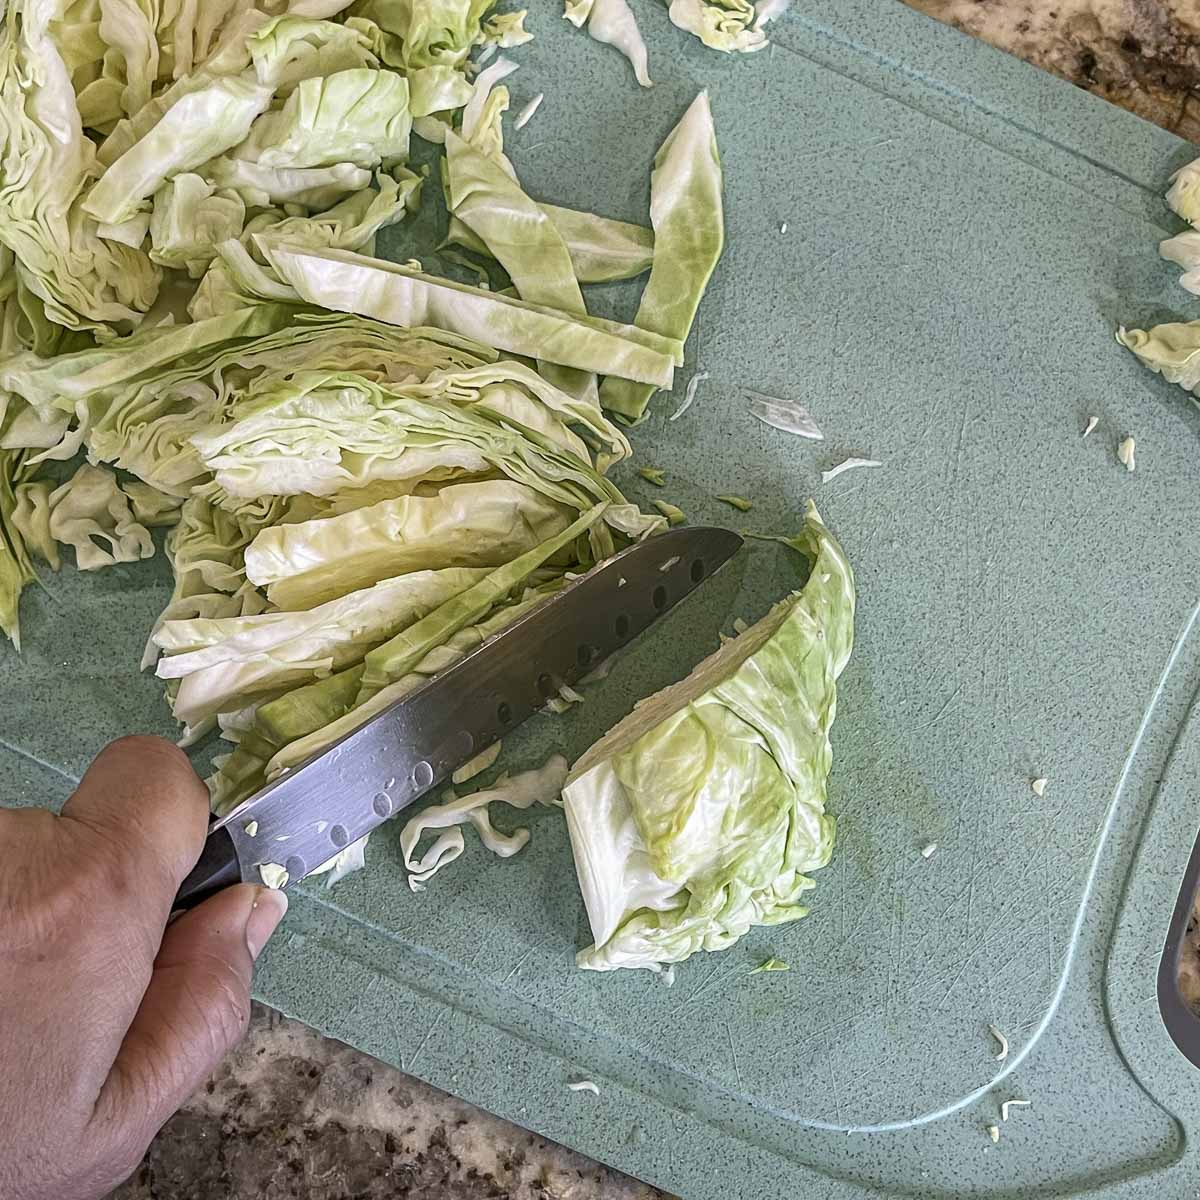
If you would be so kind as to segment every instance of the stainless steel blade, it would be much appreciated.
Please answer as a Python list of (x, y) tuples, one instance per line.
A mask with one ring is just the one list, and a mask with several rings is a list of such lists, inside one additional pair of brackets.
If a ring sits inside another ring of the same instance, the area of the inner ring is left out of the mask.
[(243, 881), (262, 882), (262, 868), (282, 867), (293, 883), (421, 797), (470, 758), (508, 732), (652, 624), (697, 587), (744, 544), (737, 534), (715, 527), (677, 528), (623, 550), (572, 582), (426, 684), (244, 802), (213, 827), (226, 830), (235, 846)]

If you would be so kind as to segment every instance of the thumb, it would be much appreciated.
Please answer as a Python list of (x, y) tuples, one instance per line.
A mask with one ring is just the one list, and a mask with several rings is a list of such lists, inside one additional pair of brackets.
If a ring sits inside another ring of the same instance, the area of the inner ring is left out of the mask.
[(147, 1143), (166, 1120), (191, 1096), (244, 1035), (250, 1015), (250, 988), (253, 963), (287, 910), (284, 892), (242, 883), (222, 891), (173, 922), (165, 932), (148, 987), (97, 1102), (91, 1128), (120, 1130)]

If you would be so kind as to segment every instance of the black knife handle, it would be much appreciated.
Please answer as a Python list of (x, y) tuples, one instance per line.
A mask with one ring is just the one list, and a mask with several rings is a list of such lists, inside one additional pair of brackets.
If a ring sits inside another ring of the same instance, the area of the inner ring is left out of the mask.
[(241, 882), (241, 869), (232, 838), (224, 828), (218, 828), (209, 833), (199, 860), (180, 886), (173, 906), (175, 910), (185, 910), (193, 907), (225, 887)]

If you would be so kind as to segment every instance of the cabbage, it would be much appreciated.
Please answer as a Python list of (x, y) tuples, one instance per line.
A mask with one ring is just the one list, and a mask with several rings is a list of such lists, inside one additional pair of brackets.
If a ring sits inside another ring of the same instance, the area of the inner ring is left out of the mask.
[(586, 23), (589, 34), (597, 41), (615, 46), (630, 61), (639, 84), (644, 87), (653, 86), (648, 71), (648, 59), (647, 50), (628, 0), (565, 0), (564, 17), (579, 28)]
[(92, 570), (118, 563), (137, 561), (154, 555), (154, 545), (148, 530), (135, 519), (127, 496), (121, 491), (113, 473), (85, 463), (71, 478), (48, 495), (48, 533), (54, 540), (75, 550), (77, 570)]
[(137, 320), (153, 304), (159, 285), (159, 271), (143, 252), (99, 236), (97, 221), (80, 207), (80, 197), (95, 166), (95, 148), (85, 136), (67, 69), (51, 32), (58, 6), (45, 0), (10, 0), (0, 34), (0, 146), (3, 180), (0, 190), (0, 243), (11, 252), (10, 269), (14, 271), (30, 319), (76, 330), (102, 329)]
[(188, 172), (243, 141), (257, 117), (267, 109), (273, 94), (272, 89), (240, 77), (223, 77), (204, 88), (179, 98), (150, 130), (110, 166), (88, 192), (82, 206), (84, 212), (102, 222), (122, 222), (135, 214), (141, 202), (154, 193), (161, 184), (176, 174)]
[(1200, 158), (1176, 171), (1171, 177), (1171, 186), (1166, 195), (1167, 204), (1182, 218), (1193, 224), (1200, 219)]
[(191, 727), (219, 714), (242, 707), (258, 695), (312, 680), (360, 660), (365, 653), (476, 582), (487, 573), (485, 569), (451, 568), (419, 571), (382, 582), (300, 612), (271, 612), (254, 615), (165, 621), (153, 632), (152, 641), (164, 654), (157, 664), (158, 678), (182, 680), (170, 701), (176, 719)]
[(193, 173), (183, 173), (176, 176), (164, 186), (155, 201), (148, 228), (151, 241), (150, 258), (161, 266), (185, 270), (194, 277), (202, 275), (216, 254), (216, 244), (241, 234), (245, 218), (245, 205), (238, 195), (214, 195), (214, 188), (200, 176)]
[(324, 599), (395, 576), (436, 567), (497, 567), (563, 530), (571, 521), (564, 509), (527, 486), (503, 480), (451, 485), (428, 497), (404, 496), (326, 518), (274, 526), (262, 531), (246, 551), (247, 578), (265, 590), (271, 603), (284, 610), (303, 610)]
[(266, 242), (263, 248), (276, 273), (310, 303), (343, 312), (354, 312), (403, 326), (431, 325), (470, 337), (500, 349), (583, 370), (609, 374), (662, 387), (670, 387), (675, 365), (682, 363), (682, 343), (676, 338), (591, 317), (580, 317), (422, 273), (411, 268), (338, 251), (315, 251)]
[(761, 621), (722, 646), (683, 681), (638, 704), (629, 716), (586, 752), (572, 770), (563, 794), (573, 854), (595, 944), (578, 954), (580, 967), (601, 970), (679, 962), (697, 951), (726, 949), (753, 925), (776, 925), (805, 916), (804, 894), (815, 885), (808, 873), (827, 864), (834, 846), (834, 820), (825, 810), (826, 780), (832, 760), (829, 734), (836, 708), (836, 682), (852, 651), (854, 604), (853, 573), (841, 549), (810, 504), (802, 535), (790, 542), (812, 560), (806, 586), (777, 604)]
[[(37, 558), (57, 571), (65, 546), (83, 571), (152, 555), (151, 527), (163, 527), (175, 587), (145, 646), (187, 743), (216, 728), (231, 745), (210, 782), (215, 807), (235, 803), (453, 663), (614, 550), (665, 525), (627, 501), (604, 472), (631, 452), (628, 439), (600, 404), (598, 376), (614, 395), (669, 386), (706, 274), (702, 251), (719, 252), (719, 167), (691, 113), (659, 158), (650, 229), (532, 200), (504, 152), (505, 78), (517, 65), (492, 53), (528, 42), (524, 10), (491, 15), (495, 0), (358, 0), (308, 0), (151, 6), (119, 0), (9, 0), (0, 40), (0, 630), (18, 640), (17, 605)], [(514, 284), (502, 294), (372, 258), (377, 235), (418, 206), (424, 176), (406, 166), (412, 128), (445, 147), (442, 174), (451, 238), (493, 259)], [(566, 767), (560, 760), (457, 806), (497, 853), (517, 851), (525, 836), (498, 834), (486, 814), (491, 799), (553, 797)], [(580, 283), (630, 278), (651, 270), (636, 326), (591, 317)], [(629, 53), (645, 83), (645, 50), (625, 0), (595, 0), (588, 13), (592, 33)], [(706, 245), (697, 252), (664, 191), (678, 192)], [(324, 864), (333, 877), (363, 864), (361, 841)], [(34, 477), (40, 463), (83, 458), (55, 480)], [(453, 852), (455, 829), (433, 858)]]
[(18, 507), (17, 490), (26, 473), (21, 452), (0, 450), (0, 631), (11, 640), (16, 648), (20, 649), (19, 600), (24, 587), (36, 579), (24, 538), (14, 519)]
[(769, 17), (760, 12), (749, 0), (669, 0), (669, 15), (672, 23), (699, 38), (706, 46), (725, 52), (750, 52), (763, 49), (769, 42), (761, 27)]
[(364, 168), (395, 164), (407, 158), (411, 119), (407, 81), (400, 74), (355, 67), (326, 77), (303, 79), (289, 96), (281, 110), (264, 115), (235, 154), (266, 167), (309, 168), (348, 163)]
[[(681, 342), (687, 339), (701, 298), (722, 251), (724, 238), (721, 168), (707, 93), (699, 93), (677, 126), (669, 134), (656, 155), (651, 180), (651, 218), (655, 236), (653, 265), (634, 321), (638, 327)], [(630, 419), (641, 417), (655, 388), (610, 376), (601, 388), (600, 398), (605, 407)]]
[(1183, 323), (1165, 323), (1147, 330), (1119, 328), (1116, 337), (1119, 342), (1134, 353), (1145, 366), (1196, 395), (1200, 395), (1200, 320)]

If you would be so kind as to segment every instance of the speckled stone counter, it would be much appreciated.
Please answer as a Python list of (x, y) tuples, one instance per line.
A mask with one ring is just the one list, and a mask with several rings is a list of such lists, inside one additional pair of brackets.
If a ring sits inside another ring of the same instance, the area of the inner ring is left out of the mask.
[(256, 1005), (248, 1038), (193, 1100), (163, 1128), (136, 1175), (112, 1195), (111, 1200), (483, 1200), (658, 1200), (663, 1194), (473, 1107), (277, 1013)]
[[(115, 1200), (340, 1200), (381, 1197), (427, 1200), (648, 1200), (663, 1194), (479, 1110), (290, 1020), (258, 1007), (246, 1042), (194, 1099), (162, 1130), (135, 1177), (112, 1195)], [(1200, 6), (1193, 0), (907, 0), (914, 7), (957, 26), (1185, 136), (1200, 139)]]
[(906, 0), (912, 7), (953, 25), (1194, 141), (1200, 138), (1200, 6), (1195, 0)]

